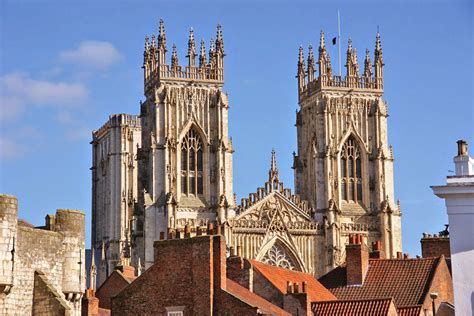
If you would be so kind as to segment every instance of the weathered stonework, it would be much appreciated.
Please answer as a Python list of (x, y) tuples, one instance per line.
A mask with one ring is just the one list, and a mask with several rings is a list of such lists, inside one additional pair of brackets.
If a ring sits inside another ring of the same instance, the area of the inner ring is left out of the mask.
[[(229, 97), (222, 90), (224, 82), (224, 50), (222, 33), (219, 25), (216, 40), (211, 42), (208, 57), (203, 42), (198, 56), (192, 29), (189, 36), (187, 66), (180, 66), (175, 45), (172, 50), (170, 65), (166, 60), (167, 49), (164, 25), (161, 20), (158, 37), (146, 38), (144, 56), (144, 92), (146, 99), (140, 106), (140, 130), (135, 130), (131, 147), (126, 145), (124, 137), (114, 137), (115, 146), (129, 149), (124, 155), (136, 155), (136, 161), (130, 163), (135, 171), (123, 181), (128, 164), (117, 162), (102, 179), (97, 169), (104, 159), (99, 148), (106, 138), (99, 139), (103, 128), (94, 134), (93, 197), (93, 247), (102, 247), (101, 281), (113, 271), (113, 266), (122, 260), (129, 260), (139, 270), (139, 261), (147, 268), (153, 264), (153, 242), (176, 236), (197, 236), (211, 224), (225, 235), (228, 247), (244, 257), (320, 276), (345, 261), (345, 248), (350, 234), (362, 234), (369, 244), (381, 240), (384, 257), (394, 257), (401, 249), (401, 211), (394, 199), (393, 168), (393, 154), (387, 138), (387, 105), (383, 99), (383, 64), (380, 37), (377, 33), (373, 66), (367, 50), (363, 74), (359, 73), (357, 56), (350, 41), (347, 53), (347, 76), (334, 76), (322, 33), (318, 59), (319, 71), (316, 77), (315, 58), (311, 47), (306, 69), (302, 48), (298, 60), (298, 92), (300, 108), (296, 117), (298, 154), (294, 154), (295, 194), (279, 181), (274, 152), (268, 181), (237, 206), (233, 192), (232, 161), (233, 147), (228, 132)], [(119, 193), (132, 192), (125, 199)], [(134, 200), (132, 217), (130, 202)]]
[[(85, 287), (84, 240), (85, 228), (84, 213), (73, 210), (57, 210), (56, 215), (47, 215), (45, 226), (36, 228), (18, 220), (18, 203), (15, 197), (7, 195), (0, 195), (0, 244), (1, 248), (0, 257), (2, 276), (0, 287), (3, 291), (0, 295), (0, 315), (17, 315), (40, 314), (48, 310), (53, 315), (58, 315), (59, 309), (63, 311), (60, 315), (79, 315), (81, 311), (81, 297)], [(42, 303), (33, 307), (33, 303), (38, 301)]]

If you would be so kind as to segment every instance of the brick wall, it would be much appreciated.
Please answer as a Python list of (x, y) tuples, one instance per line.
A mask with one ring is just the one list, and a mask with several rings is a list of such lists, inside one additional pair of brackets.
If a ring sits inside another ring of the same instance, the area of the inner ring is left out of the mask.
[(433, 315), (431, 314), (432, 308), (432, 301), (430, 297), (430, 293), (437, 293), (439, 297), (435, 300), (436, 310), (442, 302), (447, 302), (454, 305), (454, 293), (452, 279), (444, 256), (441, 256), (440, 258), (431, 283), (429, 288), (426, 293), (425, 301), (423, 303), (423, 307), (422, 309), (427, 311), (426, 314), (428, 316)]
[(96, 292), (96, 296), (99, 300), (99, 308), (111, 309), (111, 298), (119, 293), (128, 285), (130, 284), (118, 271), (114, 271), (105, 281)]
[(421, 242), (422, 258), (432, 257), (438, 257), (442, 255), (448, 258), (451, 257), (450, 248), (450, 241), (449, 237), (429, 237), (425, 238), (422, 238), (420, 242)]

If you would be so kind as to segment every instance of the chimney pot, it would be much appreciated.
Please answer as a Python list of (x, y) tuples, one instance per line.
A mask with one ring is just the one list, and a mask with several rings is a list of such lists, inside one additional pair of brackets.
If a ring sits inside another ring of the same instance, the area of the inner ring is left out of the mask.
[(303, 281), (302, 284), (302, 293), (306, 293), (306, 285), (307, 285), (306, 281)]
[(159, 236), (160, 240), (164, 240), (164, 233), (162, 230), (160, 233), (160, 238)]
[(458, 147), (458, 156), (467, 156), (468, 154), (468, 145), (466, 141), (464, 140), (459, 140), (457, 141)]
[(176, 232), (176, 238), (179, 239), (181, 238), (181, 233), (179, 229), (177, 229)]
[(221, 235), (221, 224), (220, 226), (217, 222), (216, 224), (216, 235)]
[(294, 285), (294, 293), (297, 294), (299, 293), (299, 286), (298, 282), (295, 282)]
[(403, 257), (405, 258), (403, 259), (410, 259), (410, 257), (408, 253), (405, 253)]
[(192, 237), (190, 235), (190, 229), (189, 225), (185, 225), (184, 230), (184, 238), (188, 238)]
[(287, 294), (291, 294), (292, 292), (292, 285), (290, 281), (287, 281)]
[(403, 257), (403, 256), (402, 252), (397, 252), (397, 259), (402, 259)]
[(200, 227), (201, 226), (196, 226), (196, 236), (201, 236), (202, 235), (202, 231)]
[(209, 235), (213, 235), (213, 224), (210, 222), (208, 222), (207, 227), (207, 234)]

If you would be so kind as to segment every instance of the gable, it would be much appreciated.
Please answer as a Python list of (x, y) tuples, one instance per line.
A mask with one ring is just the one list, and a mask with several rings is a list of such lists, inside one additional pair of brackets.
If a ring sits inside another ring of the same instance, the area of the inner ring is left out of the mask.
[(278, 192), (274, 191), (254, 205), (249, 208), (232, 220), (232, 227), (237, 230), (242, 229), (250, 229), (265, 230), (269, 229), (273, 231), (283, 231), (284, 229), (293, 230), (308, 230), (313, 231), (319, 229), (318, 222), (312, 220), (310, 216), (297, 207), (294, 203)]

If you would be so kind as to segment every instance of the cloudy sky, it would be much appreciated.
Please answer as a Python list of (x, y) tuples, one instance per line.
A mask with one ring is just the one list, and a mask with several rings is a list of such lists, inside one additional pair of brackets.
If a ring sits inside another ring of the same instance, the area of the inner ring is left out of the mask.
[[(350, 36), (362, 62), (365, 48), (373, 50), (376, 30), (381, 30), (385, 65), (385, 98), (389, 105), (389, 139), (394, 148), (396, 197), (400, 199), (403, 212), (404, 251), (418, 254), (421, 232), (439, 232), (447, 221), (443, 201), (434, 196), (429, 186), (443, 183), (453, 169), (452, 158), (456, 152), (456, 139), (465, 138), (474, 148), (473, 113), (473, 1), (358, 1), (357, 6), (353, 2), (275, 1), (214, 2), (104, 1), (22, 1), (2, 0), (0, 7), (0, 192), (19, 196), (20, 216), (36, 225), (43, 224), (44, 216), (58, 208), (80, 209), (90, 214), (91, 168), (91, 132), (101, 126), (111, 113), (138, 113), (143, 94), (142, 56), (145, 34), (157, 33), (159, 17), (165, 20), (168, 44), (177, 43), (181, 63), (185, 62), (188, 27), (194, 27), (196, 37), (209, 43), (218, 22), (222, 23), (226, 54), (225, 64), (226, 88), (230, 98), (230, 130), (235, 145), (234, 166), (235, 190), (239, 198), (252, 192), (266, 180), (272, 146), (276, 149), (281, 177), (288, 187), (293, 188), (292, 153), (296, 148), (295, 112), (298, 107), (295, 78), (298, 46), (318, 46), (319, 30), (324, 29), (329, 39), (337, 33), (337, 8), (341, 13), (343, 52)], [(330, 46), (333, 68), (337, 69), (337, 50)]]

